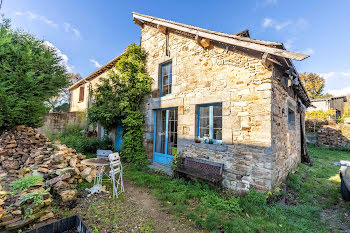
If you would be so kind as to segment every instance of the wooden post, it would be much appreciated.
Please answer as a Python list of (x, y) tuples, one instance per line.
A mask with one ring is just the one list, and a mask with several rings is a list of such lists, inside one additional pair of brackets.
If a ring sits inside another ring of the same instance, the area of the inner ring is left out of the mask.
[(167, 33), (167, 27), (166, 27), (162, 25), (158, 25), (158, 31), (161, 32), (161, 33), (166, 35)]

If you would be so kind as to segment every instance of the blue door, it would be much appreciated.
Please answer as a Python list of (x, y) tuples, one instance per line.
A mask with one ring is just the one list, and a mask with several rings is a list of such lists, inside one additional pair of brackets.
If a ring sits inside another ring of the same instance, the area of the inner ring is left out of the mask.
[(168, 165), (171, 165), (173, 156), (176, 151), (177, 145), (177, 109), (172, 108), (170, 109), (161, 109), (155, 111), (154, 127), (153, 154), (153, 161), (161, 163)]
[(116, 134), (115, 149), (116, 151), (120, 151), (121, 150), (122, 142), (123, 131), (122, 128), (122, 124), (120, 121), (117, 125), (116, 130)]

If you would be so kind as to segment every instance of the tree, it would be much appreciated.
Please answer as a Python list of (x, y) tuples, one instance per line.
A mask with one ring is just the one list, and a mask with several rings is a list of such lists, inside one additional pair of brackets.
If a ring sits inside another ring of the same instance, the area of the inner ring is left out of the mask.
[(331, 97), (332, 95), (323, 93), (325, 85), (325, 79), (319, 75), (315, 73), (310, 73), (304, 72), (306, 73), (299, 74), (299, 75), (310, 98), (315, 99), (313, 98)]
[(68, 76), (68, 85), (67, 87), (62, 89), (57, 96), (51, 97), (47, 103), (50, 112), (68, 112), (70, 107), (70, 98), (71, 92), (69, 91), (69, 87), (82, 79), (81, 75), (79, 73), (73, 74), (75, 73), (69, 73)]
[(123, 135), (122, 156), (126, 161), (135, 165), (143, 165), (148, 160), (143, 146), (144, 120), (143, 110), (145, 97), (151, 93), (151, 79), (144, 69), (144, 62), (146, 58), (146, 54), (138, 45), (132, 44), (126, 50), (124, 54), (117, 63), (115, 67), (115, 71), (111, 71), (109, 78), (104, 79), (100, 85), (91, 93), (94, 100), (91, 106), (88, 110), (88, 118), (90, 123), (98, 123), (104, 127), (108, 131), (115, 127), (118, 122), (122, 122), (123, 128)]
[(34, 36), (11, 28), (9, 20), (3, 20), (0, 23), (0, 114), (0, 131), (18, 125), (22, 124), (33, 127), (37, 127), (41, 126), (44, 114), (48, 111), (45, 103), (53, 96), (58, 95), (59, 91), (67, 85), (68, 79), (66, 69), (62, 64), (61, 57), (59, 57), (54, 49), (46, 47), (41, 40), (36, 39)]

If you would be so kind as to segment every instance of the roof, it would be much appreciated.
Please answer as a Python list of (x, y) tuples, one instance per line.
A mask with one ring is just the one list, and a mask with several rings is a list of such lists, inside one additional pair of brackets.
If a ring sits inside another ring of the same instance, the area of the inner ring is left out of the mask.
[(280, 57), (285, 58), (297, 60), (302, 60), (310, 56), (309, 55), (288, 51), (283, 48), (283, 44), (274, 42), (253, 39), (249, 37), (245, 37), (238, 35), (229, 34), (205, 29), (172, 21), (150, 16), (132, 12), (133, 18), (139, 20), (159, 25), (184, 32), (189, 33), (193, 35), (202, 37), (232, 45), (250, 49), (264, 53), (266, 53)]
[(337, 96), (337, 97), (321, 98), (315, 99), (311, 99), (311, 102), (317, 102), (326, 101), (330, 101), (336, 99), (343, 99), (345, 103), (346, 101), (347, 103), (347, 97), (345, 96)]
[(96, 70), (85, 78), (74, 84), (70, 87), (69, 88), (70, 91), (77, 88), (82, 85), (91, 80), (95, 78), (101, 74), (111, 69), (119, 60), (124, 53), (123, 53), (118, 56), (114, 58), (104, 65)]
[[(294, 65), (290, 59), (298, 60), (302, 60), (310, 56), (295, 52), (287, 51), (283, 43), (252, 39), (248, 30), (244, 30), (235, 34), (229, 34), (205, 29), (172, 21), (150, 16), (141, 14), (136, 12), (132, 12), (134, 22), (138, 25), (142, 27), (144, 23), (147, 23), (158, 27), (160, 26), (168, 28), (176, 32), (179, 32), (186, 35), (190, 35), (195, 38), (201, 37), (222, 43), (252, 50), (260, 52), (261, 56), (272, 62), (281, 66), (290, 75), (294, 77), (294, 85), (293, 87), (298, 96), (306, 107), (310, 107), (311, 102), (296, 70)], [(268, 57), (270, 54), (273, 58)]]

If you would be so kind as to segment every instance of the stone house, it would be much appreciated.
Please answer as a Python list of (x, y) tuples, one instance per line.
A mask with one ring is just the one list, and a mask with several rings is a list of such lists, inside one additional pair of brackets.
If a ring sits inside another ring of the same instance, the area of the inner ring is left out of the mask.
[(335, 114), (336, 115), (332, 118), (338, 118), (343, 116), (344, 112), (344, 103), (347, 102), (347, 97), (345, 96), (340, 96), (336, 97), (325, 98), (315, 99), (311, 99), (311, 107), (306, 110), (310, 112), (319, 110), (326, 111), (330, 110), (332, 109), (336, 111)]
[[(69, 90), (71, 94), (70, 101), (71, 101), (70, 108), (70, 112), (77, 112), (86, 113), (90, 105), (92, 100), (89, 94), (92, 89), (96, 88), (99, 83), (100, 83), (101, 79), (109, 77), (109, 70), (112, 69), (119, 60), (122, 55), (119, 55), (104, 65), (99, 68), (89, 75), (83, 79), (69, 87)], [(105, 134), (103, 127), (97, 125), (97, 132), (100, 137)], [(109, 135), (114, 142), (116, 138), (115, 132), (115, 128)]]
[(307, 150), (304, 138), (304, 111), (310, 105), (310, 101), (291, 60), (302, 60), (308, 57), (307, 55), (286, 51), (282, 43), (277, 43), (252, 39), (247, 30), (233, 35), (208, 30), (133, 12), (133, 20), (141, 28), (141, 46), (147, 53), (146, 69), (154, 81), (152, 87), (153, 94), (149, 98), (145, 108), (146, 118), (145, 146), (150, 159), (156, 162), (170, 164), (173, 155), (176, 151), (182, 155), (224, 163), (223, 186), (235, 190), (245, 190), (252, 188), (263, 190), (270, 190), (278, 186), (286, 177), (289, 171), (296, 167)]
[[(141, 47), (147, 52), (146, 70), (153, 79), (152, 92), (145, 105), (146, 127), (144, 143), (148, 156), (152, 161), (170, 165), (174, 153), (224, 163), (223, 186), (237, 191), (252, 188), (263, 190), (271, 190), (281, 184), (291, 169), (295, 168), (307, 152), (304, 134), (304, 112), (311, 103), (291, 60), (303, 60), (309, 56), (285, 50), (283, 43), (278, 43), (252, 39), (247, 29), (235, 34), (221, 33), (133, 12), (133, 20), (141, 29)], [(85, 111), (88, 107), (89, 100), (86, 95), (79, 104), (80, 89), (88, 90), (89, 86), (98, 81), (97, 77), (108, 75), (108, 63), (105, 70), (98, 70), (83, 80), (71, 87), (72, 95), (72, 111)]]

